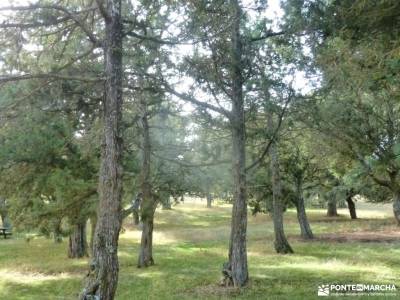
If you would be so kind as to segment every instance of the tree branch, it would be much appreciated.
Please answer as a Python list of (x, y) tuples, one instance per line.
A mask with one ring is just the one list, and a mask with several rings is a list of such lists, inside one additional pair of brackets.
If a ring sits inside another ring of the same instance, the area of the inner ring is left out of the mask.
[(75, 76), (65, 75), (50, 73), (45, 73), (43, 74), (30, 74), (18, 75), (0, 76), (0, 84), (3, 84), (8, 82), (25, 80), (36, 79), (47, 79), (68, 80), (75, 80), (85, 82), (99, 82), (104, 80), (104, 78), (83, 77), (79, 76)]
[(107, 21), (109, 21), (111, 18), (108, 13), (106, 9), (103, 4), (103, 1), (101, 0), (96, 0), (96, 3), (103, 18)]
[(286, 111), (291, 100), (293, 95), (291, 93), (288, 98), (279, 116), (278, 124), (270, 139), (261, 156), (246, 168), (246, 172), (252, 169), (261, 163), (264, 159), (267, 154), (268, 154), (270, 147), (276, 138), (282, 124), (284, 115), (285, 115)]
[(218, 107), (214, 105), (210, 104), (206, 102), (200, 101), (195, 98), (191, 95), (180, 93), (176, 91), (170, 87), (164, 84), (164, 88), (166, 92), (176, 96), (181, 99), (185, 101), (189, 102), (201, 107), (212, 110), (221, 114), (225, 116), (230, 120), (232, 119), (232, 116), (231, 112), (221, 107)]
[(250, 42), (254, 42), (264, 40), (269, 38), (272, 37), (288, 34), (287, 33), (286, 31), (273, 32), (270, 30), (269, 29), (266, 33), (258, 37), (256, 37), (250, 38)]
[(232, 161), (227, 160), (211, 162), (207, 163), (202, 163), (194, 164), (187, 162), (175, 159), (168, 158), (161, 156), (157, 155), (156, 153), (152, 152), (151, 154), (155, 157), (159, 158), (159, 159), (163, 160), (179, 165), (183, 167), (189, 167), (187, 168), (196, 167), (206, 167), (213, 166), (230, 163)]
[(369, 176), (371, 177), (373, 181), (382, 186), (384, 186), (390, 189), (391, 191), (393, 188), (393, 187), (392, 183), (388, 180), (382, 179), (376, 176), (373, 172), (371, 167), (359, 153), (356, 154), (358, 159), (361, 163), (367, 170)]
[(123, 220), (137, 209), (135, 208), (134, 204), (132, 204), (129, 208), (125, 209), (124, 209), (120, 212), (120, 216), (121, 220)]
[(14, 28), (27, 29), (41, 27), (45, 27), (55, 25), (57, 25), (66, 21), (70, 20), (70, 18), (68, 17), (62, 17), (64, 18), (60, 18), (50, 21), (46, 22), (42, 22), (22, 23), (8, 23), (4, 22), (0, 24), (0, 29)]
[(169, 40), (165, 40), (155, 37), (156, 36), (141, 35), (135, 32), (131, 31), (127, 32), (126, 31), (123, 35), (137, 38), (141, 40), (146, 40), (154, 42), (159, 44), (172, 45), (186, 44), (188, 43), (177, 42)]
[(35, 4), (27, 6), (12, 6), (0, 8), (1, 11), (7, 10), (18, 11), (23, 11), (41, 9), (47, 9), (60, 11), (66, 15), (66, 17), (53, 20), (53, 21), (43, 23), (39, 22), (27, 23), (5, 23), (0, 24), (0, 28), (19, 28), (26, 29), (31, 28), (48, 26), (55, 25), (59, 24), (68, 20), (74, 21), (82, 30), (88, 37), (93, 44), (97, 46), (102, 47), (102, 42), (99, 40), (97, 38), (76, 15), (90, 11), (94, 10), (94, 8), (87, 9), (76, 12), (71, 12), (63, 6), (57, 5), (48, 5)]

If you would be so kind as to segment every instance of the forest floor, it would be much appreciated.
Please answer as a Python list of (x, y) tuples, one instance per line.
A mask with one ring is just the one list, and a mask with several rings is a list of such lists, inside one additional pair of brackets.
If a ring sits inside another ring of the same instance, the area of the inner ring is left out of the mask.
[[(137, 269), (136, 264), (140, 232), (132, 224), (132, 217), (126, 220), (120, 240), (120, 275), (117, 300), (179, 299), (317, 299), (317, 287), (322, 284), (395, 284), (400, 289), (400, 240), (399, 229), (395, 226), (389, 206), (357, 203), (359, 220), (350, 220), (346, 209), (339, 210), (340, 217), (326, 218), (324, 210), (312, 209), (308, 210), (311, 225), (317, 240), (310, 242), (301, 240), (295, 212), (291, 210), (285, 213), (285, 229), (295, 254), (279, 255), (274, 252), (272, 220), (266, 215), (249, 216), (248, 237), (248, 256), (250, 279), (249, 286), (241, 291), (218, 287), (222, 265), (226, 261), (228, 245), (231, 207), (227, 205), (219, 205), (207, 210), (204, 201), (175, 205), (172, 210), (157, 210), (154, 239), (154, 256), (156, 265), (146, 269)], [(22, 234), (16, 234), (12, 239), (0, 240), (0, 299), (24, 299), (28, 300), (61, 299), (76, 299), (87, 269), (87, 259), (72, 260), (66, 258), (67, 239), (57, 245), (51, 240), (40, 237), (27, 241)], [(390, 299), (394, 299), (400, 296), (400, 291)], [(382, 296), (372, 299), (389, 299)]]

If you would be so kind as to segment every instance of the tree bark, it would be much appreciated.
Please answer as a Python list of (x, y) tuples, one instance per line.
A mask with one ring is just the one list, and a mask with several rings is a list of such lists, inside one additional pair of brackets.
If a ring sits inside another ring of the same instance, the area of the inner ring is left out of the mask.
[(167, 196), (166, 194), (162, 202), (162, 209), (165, 210), (170, 210), (172, 209), (171, 205), (170, 196), (168, 193)]
[(338, 216), (337, 209), (337, 202), (335, 196), (330, 196), (330, 198), (327, 204), (327, 216), (330, 217), (334, 217)]
[(395, 191), (393, 197), (393, 208), (394, 216), (396, 220), (398, 226), (400, 226), (400, 191)]
[(135, 208), (132, 213), (133, 220), (133, 224), (135, 225), (139, 225), (140, 221), (139, 214), (140, 206), (139, 204), (138, 208)]
[(148, 121), (147, 105), (144, 97), (141, 102), (141, 109), (142, 115), (141, 119), (143, 134), (143, 142), (142, 149), (143, 159), (140, 179), (141, 181), (141, 185), (142, 199), (140, 212), (142, 225), (142, 230), (141, 243), (139, 251), (138, 263), (137, 265), (139, 268), (153, 265), (154, 261), (152, 253), (154, 215), (157, 204), (155, 196), (153, 195), (150, 177), (151, 157), (151, 148), (150, 131)]
[[(139, 213), (143, 196), (143, 192), (139, 192), (134, 198), (132, 201), (132, 205), (130, 211), (132, 211), (133, 224), (135, 225), (139, 225), (140, 221)], [(126, 216), (130, 214), (128, 212), (128, 214)]]
[[(288, 242), (284, 232), (283, 219), (283, 213), (284, 209), (283, 205), (281, 180), (280, 176), (279, 167), (279, 157), (275, 141), (271, 143), (270, 150), (270, 166), (272, 178), (273, 202), (272, 214), (273, 220), (275, 237), (274, 244), (275, 249), (277, 253), (285, 254), (289, 253), (293, 253), (293, 250)], [(268, 122), (269, 128), (272, 129), (273, 128), (272, 115), (273, 114), (269, 113)]]
[(357, 219), (355, 203), (354, 204), (353, 198), (354, 194), (352, 190), (351, 190), (347, 192), (346, 196), (346, 200), (350, 215), (351, 219)]
[(230, 252), (229, 258), (233, 284), (237, 287), (243, 286), (247, 283), (248, 279), (247, 253), (246, 244), (247, 218), (247, 203), (246, 186), (245, 163), (245, 142), (244, 123), (243, 125), (233, 129), (233, 163), (234, 185), (233, 205), (231, 227)]
[(232, 142), (233, 178), (234, 188), (231, 229), (229, 256), (229, 264), (231, 281), (235, 287), (243, 287), (248, 281), (248, 272), (246, 243), (247, 225), (247, 204), (246, 185), (245, 156), (245, 127), (242, 70), (242, 45), (240, 31), (241, 9), (237, 0), (231, 0), (232, 17), (231, 41), (231, 68), (230, 72), (232, 88), (232, 114), (231, 118)]
[(212, 197), (211, 193), (208, 192), (207, 195), (207, 208), (211, 208), (212, 206)]
[(314, 237), (307, 216), (305, 208), (303, 193), (302, 184), (298, 183), (296, 188), (296, 192), (297, 196), (296, 203), (297, 216), (300, 227), (301, 233), (301, 237), (304, 239), (313, 239)]
[(88, 256), (88, 248), (86, 234), (86, 221), (73, 225), (73, 230), (70, 235), (69, 238), (68, 257), (71, 258), (81, 258), (87, 256)]
[(153, 208), (149, 207), (145, 213), (142, 213), (142, 222), (143, 226), (141, 238), (141, 242), (139, 252), (138, 262), (137, 267), (140, 268), (149, 266), (154, 265), (153, 251), (153, 237), (154, 217), (155, 207)]
[(53, 239), (55, 243), (61, 243), (63, 239), (63, 234), (61, 228), (61, 220), (59, 219), (54, 219), (52, 223), (53, 227)]
[(103, 103), (103, 138), (98, 190), (99, 196), (98, 216), (93, 247), (93, 255), (86, 285), (80, 296), (81, 299), (93, 299), (110, 300), (114, 298), (118, 282), (119, 265), (118, 260), (118, 241), (121, 223), (122, 173), (122, 134), (121, 130), (122, 116), (122, 43), (123, 37), (121, 11), (121, 0), (96, 1), (105, 21), (104, 57), (105, 65), (105, 93)]

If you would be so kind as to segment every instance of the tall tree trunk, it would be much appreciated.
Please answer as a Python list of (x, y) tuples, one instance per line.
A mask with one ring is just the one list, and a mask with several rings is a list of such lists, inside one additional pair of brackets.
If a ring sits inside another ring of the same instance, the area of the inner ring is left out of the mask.
[(233, 129), (233, 163), (234, 185), (233, 206), (232, 211), (231, 232), (229, 258), (233, 284), (237, 287), (243, 286), (247, 283), (248, 279), (247, 253), (246, 244), (247, 218), (247, 203), (246, 186), (245, 163), (245, 146), (244, 127), (241, 126), (242, 129), (236, 128)]
[(52, 221), (53, 229), (53, 239), (55, 243), (61, 243), (63, 239), (63, 236), (61, 228), (61, 221), (60, 219), (56, 219)]
[(207, 192), (207, 197), (206, 195), (207, 201), (207, 208), (211, 208), (212, 206), (212, 196), (210, 192)]
[(400, 191), (395, 191), (393, 197), (393, 208), (394, 216), (396, 220), (398, 226), (400, 226)]
[(121, 0), (106, 0), (97, 2), (103, 15), (105, 22), (104, 58), (105, 64), (105, 93), (103, 103), (103, 138), (98, 190), (99, 196), (98, 217), (93, 248), (93, 256), (86, 286), (81, 294), (80, 299), (93, 299), (110, 300), (114, 298), (118, 282), (119, 265), (118, 260), (118, 241), (121, 224), (122, 170), (122, 134), (121, 130), (122, 114), (122, 39)]
[(88, 255), (88, 248), (86, 234), (86, 221), (82, 221), (84, 222), (80, 222), (77, 224), (73, 225), (73, 230), (70, 234), (69, 238), (68, 257), (71, 258), (81, 258)]
[[(272, 141), (270, 148), (270, 165), (272, 177), (273, 203), (273, 207), (272, 212), (274, 228), (275, 237), (274, 244), (276, 252), (281, 254), (294, 253), (286, 237), (284, 232), (283, 219), (283, 213), (284, 209), (283, 205), (281, 181), (279, 169), (279, 157), (275, 141)], [(273, 128), (272, 115), (273, 114), (269, 113), (268, 121), (269, 129), (272, 130)]]
[(141, 173), (141, 186), (142, 198), (140, 214), (141, 215), (142, 229), (141, 243), (139, 251), (138, 263), (137, 267), (146, 267), (154, 264), (154, 261), (152, 253), (153, 237), (154, 214), (156, 207), (156, 199), (153, 194), (150, 179), (151, 155), (151, 148), (150, 131), (148, 121), (147, 105), (144, 97), (141, 102), (141, 106), (142, 118), (141, 118), (143, 134), (143, 140), (142, 151), (143, 157)]
[(334, 196), (330, 196), (330, 199), (328, 200), (327, 207), (327, 216), (330, 217), (334, 217), (338, 216), (337, 209), (337, 204), (336, 197)]
[(143, 192), (139, 192), (134, 198), (132, 202), (132, 210), (133, 224), (135, 225), (139, 225), (140, 221), (139, 213), (143, 196)]
[(313, 239), (314, 237), (308, 220), (305, 208), (303, 193), (303, 190), (301, 182), (299, 182), (296, 187), (296, 193), (297, 195), (296, 200), (296, 204), (297, 216), (300, 227), (301, 233), (301, 237), (304, 239)]
[(139, 225), (140, 221), (139, 215), (139, 211), (140, 207), (138, 209), (134, 209), (132, 213), (133, 220), (133, 224), (135, 225)]
[(353, 200), (354, 192), (351, 190), (349, 190), (346, 194), (346, 200), (350, 215), (351, 219), (357, 219), (356, 210), (355, 204)]
[(162, 209), (165, 210), (170, 210), (172, 209), (171, 204), (170, 196), (169, 194), (165, 194), (164, 196), (163, 194)]
[(231, 0), (232, 17), (231, 41), (231, 68), (230, 72), (232, 87), (232, 114), (231, 118), (232, 138), (233, 181), (234, 187), (230, 242), (229, 257), (230, 280), (231, 279), (235, 287), (243, 287), (248, 281), (248, 272), (246, 243), (247, 227), (247, 206), (246, 183), (245, 156), (245, 127), (242, 70), (242, 43), (240, 33), (240, 23), (242, 16), (240, 6), (237, 0)]

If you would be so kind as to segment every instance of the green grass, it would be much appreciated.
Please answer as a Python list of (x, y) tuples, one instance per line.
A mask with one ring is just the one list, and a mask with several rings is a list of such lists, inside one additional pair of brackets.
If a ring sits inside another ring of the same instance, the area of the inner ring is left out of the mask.
[[(191, 203), (176, 206), (170, 211), (158, 211), (156, 217), (154, 254), (156, 265), (146, 269), (136, 269), (136, 262), (140, 232), (130, 224), (129, 217), (120, 238), (120, 274), (117, 299), (261, 299), (319, 299), (316, 295), (318, 285), (338, 283), (395, 284), (400, 287), (400, 242), (358, 242), (338, 243), (334, 241), (321, 241), (305, 242), (298, 238), (299, 231), (295, 213), (289, 210), (285, 215), (285, 229), (296, 254), (291, 255), (277, 255), (273, 249), (273, 230), (270, 218), (262, 214), (255, 217), (249, 215), (248, 242), (250, 281), (248, 288), (240, 290), (220, 288), (217, 284), (220, 278), (221, 267), (227, 255), (230, 219), (230, 206), (222, 205), (209, 209), (204, 208), (205, 202), (195, 204)], [(0, 241), (0, 299), (75, 299), (82, 286), (83, 279), (87, 269), (87, 259), (73, 260), (66, 258), (67, 243), (56, 244), (44, 238), (35, 238), (28, 243), (24, 238), (15, 238)], [(362, 209), (358, 213), (363, 219), (352, 221), (348, 219), (346, 210), (340, 211), (344, 216), (332, 219), (325, 218), (323, 210), (310, 210), (309, 214), (313, 230), (316, 235), (364, 231), (397, 230), (386, 208), (361, 205)], [(374, 296), (373, 299), (385, 299)]]

